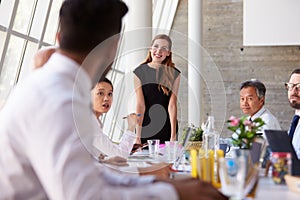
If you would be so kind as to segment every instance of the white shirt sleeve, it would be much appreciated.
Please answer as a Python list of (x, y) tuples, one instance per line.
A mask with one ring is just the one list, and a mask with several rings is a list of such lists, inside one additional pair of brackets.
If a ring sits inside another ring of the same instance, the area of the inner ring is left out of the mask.
[[(104, 166), (95, 164), (93, 159), (83, 147), (80, 141), (75, 137), (70, 136), (66, 138), (60, 138), (62, 147), (55, 150), (55, 154), (43, 157), (44, 159), (56, 161), (48, 167), (39, 168), (42, 172), (39, 178), (46, 183), (46, 187), (51, 199), (125, 199), (130, 199), (134, 200), (145, 199), (177, 199), (177, 194), (175, 190), (171, 185), (164, 183), (153, 183), (154, 177), (150, 176), (140, 177), (126, 175), (112, 172)], [(57, 172), (53, 175), (53, 169)], [(42, 165), (36, 165), (37, 167)]]
[[(65, 104), (66, 109), (61, 107), (56, 110), (52, 108), (54, 113), (63, 113), (63, 115), (56, 114), (54, 118), (46, 115), (47, 121), (43, 126), (36, 126), (32, 129), (34, 134), (27, 137), (36, 138), (32, 141), (27, 138), (26, 151), (31, 164), (35, 172), (30, 176), (37, 176), (39, 181), (41, 182), (47, 194), (50, 199), (64, 199), (68, 200), (85, 199), (130, 199), (134, 200), (145, 199), (160, 199), (162, 200), (177, 199), (177, 193), (172, 185), (164, 183), (153, 183), (153, 177), (140, 177), (127, 175), (118, 173), (114, 173), (106, 167), (95, 162), (94, 160), (82, 143), (82, 140), (78, 136), (78, 132), (85, 133), (89, 133), (90, 127), (85, 125), (89, 119), (87, 116), (80, 121), (74, 120), (64, 120), (77, 115), (72, 113), (74, 110), (70, 111)], [(76, 112), (80, 111), (80, 105), (76, 105), (76, 102), (72, 102), (77, 108)], [(85, 116), (86, 111), (81, 109), (80, 116)], [(40, 116), (39, 120), (45, 120)]]
[(130, 131), (126, 131), (123, 135), (119, 144), (116, 144), (111, 141), (108, 137), (108, 136), (104, 134), (102, 129), (100, 127), (98, 133), (94, 135), (93, 141), (93, 145), (99, 152), (109, 156), (120, 156), (126, 158), (129, 156), (133, 146), (135, 139), (135, 135), (134, 133)]

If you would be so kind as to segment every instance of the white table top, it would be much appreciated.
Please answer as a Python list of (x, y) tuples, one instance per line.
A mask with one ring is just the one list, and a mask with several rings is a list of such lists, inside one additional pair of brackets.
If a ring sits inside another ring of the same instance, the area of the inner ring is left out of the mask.
[(276, 185), (270, 177), (260, 177), (258, 185), (258, 189), (257, 191), (255, 200), (299, 200), (300, 198), (300, 194), (295, 192), (290, 191), (287, 186), (288, 185)]
[[(259, 179), (255, 200), (300, 200), (300, 194), (289, 190), (287, 186), (288, 185), (278, 185), (274, 183), (270, 176), (268, 177), (262, 177), (262, 175)], [(144, 151), (143, 153), (138, 153), (134, 156), (128, 159), (130, 166), (143, 167), (148, 166), (150, 165), (146, 162), (148, 161), (155, 162), (160, 162), (165, 161), (165, 160), (164, 156), (161, 156), (155, 160), (151, 159), (146, 156), (148, 152)], [(190, 176), (190, 166), (186, 167), (187, 166), (183, 166), (184, 170), (181, 169), (181, 172), (174, 176), (176, 177), (174, 178), (181, 178)]]

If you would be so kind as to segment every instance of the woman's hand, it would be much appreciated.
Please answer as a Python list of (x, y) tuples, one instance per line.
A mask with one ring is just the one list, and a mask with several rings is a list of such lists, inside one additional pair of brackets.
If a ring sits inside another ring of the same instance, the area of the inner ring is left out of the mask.
[(138, 122), (138, 115), (134, 113), (132, 113), (125, 118), (127, 118), (128, 126), (128, 130), (134, 132), (135, 129), (138, 124), (139, 120)]
[(170, 141), (176, 141), (176, 134), (175, 136), (171, 136)]
[(141, 138), (137, 137), (136, 138), (134, 143), (137, 144), (141, 144)]

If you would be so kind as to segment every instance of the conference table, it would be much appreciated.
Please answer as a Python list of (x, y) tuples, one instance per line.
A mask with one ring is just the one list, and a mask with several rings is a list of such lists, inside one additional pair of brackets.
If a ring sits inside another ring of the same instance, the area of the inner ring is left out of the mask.
[[(262, 170), (260, 174), (257, 188), (254, 200), (264, 200), (268, 199), (273, 200), (300, 200), (300, 193), (295, 193), (297, 192), (290, 191), (287, 185), (279, 185), (274, 183), (270, 175), (266, 178), (263, 174), (264, 169), (260, 169)], [(138, 152), (134, 154), (128, 158), (128, 163), (130, 167), (142, 167), (149, 166), (150, 162), (154, 163), (161, 162), (165, 161), (167, 159), (162, 155), (161, 155), (155, 159), (147, 157), (147, 150), (143, 150), (142, 152)], [(174, 173), (174, 179), (179, 179), (189, 177), (191, 176), (191, 167), (188, 162), (184, 157), (182, 162), (179, 166), (179, 172)], [(118, 167), (122, 172), (122, 166)], [(245, 198), (248, 200), (252, 198)], [(128, 166), (125, 167), (128, 168)]]
[(276, 185), (270, 177), (261, 177), (259, 178), (258, 189), (256, 193), (256, 200), (268, 200), (266, 199), (275, 200), (299, 200), (300, 198), (300, 193), (298, 193), (290, 191), (287, 185)]

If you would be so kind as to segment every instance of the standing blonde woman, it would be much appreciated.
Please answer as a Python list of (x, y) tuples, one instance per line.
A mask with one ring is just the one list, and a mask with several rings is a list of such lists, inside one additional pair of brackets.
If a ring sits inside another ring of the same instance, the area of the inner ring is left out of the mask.
[(172, 54), (171, 50), (172, 46), (172, 42), (169, 36), (164, 34), (160, 34), (155, 36), (151, 43), (151, 47), (148, 53), (146, 60), (139, 65), (134, 71), (135, 76), (134, 77), (135, 90), (137, 99), (136, 112), (137, 113), (141, 114), (141, 121), (137, 130), (137, 134), (136, 143), (138, 144), (147, 142), (148, 139), (160, 139), (161, 143), (169, 140), (173, 141), (176, 140), (177, 130), (177, 97), (180, 80), (180, 71), (175, 66), (172, 60)]

